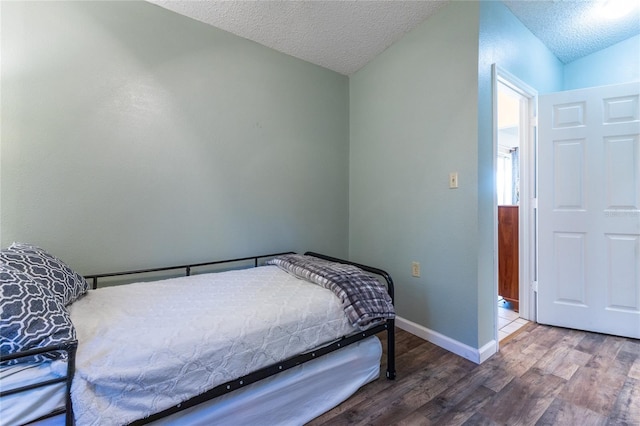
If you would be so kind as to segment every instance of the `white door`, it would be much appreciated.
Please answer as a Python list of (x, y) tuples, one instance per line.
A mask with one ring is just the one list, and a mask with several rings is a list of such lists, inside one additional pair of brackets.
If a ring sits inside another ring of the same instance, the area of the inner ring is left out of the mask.
[(539, 221), (538, 305), (537, 319), (539, 323), (630, 337), (640, 338), (640, 107), (639, 102), (640, 82), (620, 85), (600, 87), (550, 94), (539, 97), (538, 195)]

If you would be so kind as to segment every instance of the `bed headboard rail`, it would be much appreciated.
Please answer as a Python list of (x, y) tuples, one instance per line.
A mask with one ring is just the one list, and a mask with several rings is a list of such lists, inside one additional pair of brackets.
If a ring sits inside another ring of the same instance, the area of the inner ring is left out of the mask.
[(254, 267), (259, 266), (259, 260), (286, 254), (290, 254), (294, 252), (280, 252), (282, 253), (277, 253), (239, 258), (219, 261), (214, 261), (163, 267), (126, 271), (100, 274), (88, 275), (83, 276), (86, 280), (91, 282), (92, 289), (98, 289), (98, 279), (105, 278), (141, 274), (159, 272), (178, 270), (184, 270), (185, 276), (190, 276), (192, 268), (227, 264), (250, 261), (251, 259), (254, 263)]
[(335, 262), (352, 265), (357, 267), (363, 270), (380, 276), (384, 278), (387, 284), (387, 289), (393, 303), (395, 302), (394, 295), (394, 286), (393, 281), (390, 275), (384, 270), (350, 261), (329, 256), (309, 251), (304, 254), (311, 256), (330, 261)]

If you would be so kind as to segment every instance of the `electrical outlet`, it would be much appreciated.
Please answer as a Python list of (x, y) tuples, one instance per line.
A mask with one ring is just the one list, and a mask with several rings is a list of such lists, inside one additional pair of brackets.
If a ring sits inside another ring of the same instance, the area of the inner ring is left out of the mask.
[(454, 189), (458, 188), (458, 174), (457, 172), (453, 172), (449, 174), (449, 187), (450, 189)]
[(414, 261), (413, 263), (412, 261), (412, 276), (415, 277), (420, 277), (420, 266), (419, 262)]

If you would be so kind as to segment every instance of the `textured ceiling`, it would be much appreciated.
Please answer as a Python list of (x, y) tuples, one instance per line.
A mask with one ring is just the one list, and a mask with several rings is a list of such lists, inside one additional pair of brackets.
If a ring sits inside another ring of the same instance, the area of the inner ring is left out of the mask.
[(352, 74), (401, 37), (436, 11), (445, 2), (437, 1), (200, 1), (149, 0), (161, 6), (298, 58), (347, 75)]
[[(502, 1), (519, 19), (534, 34), (565, 64), (629, 38), (640, 33), (640, 0), (590, 0), (518, 1), (506, 1)], [(624, 3), (635, 6), (629, 14), (619, 19), (607, 16), (607, 9), (611, 7), (612, 3)]]
[[(346, 75), (354, 73), (410, 30), (433, 14), (449, 0), (393, 1), (334, 0), (330, 1), (293, 0), (285, 1), (147, 0), (160, 6), (293, 56)], [(640, 12), (638, 8), (625, 20), (618, 22), (599, 20), (603, 13), (592, 11), (594, 4), (618, 0), (559, 0), (513, 1), (504, 0), (505, 5), (563, 62), (567, 63), (640, 33)], [(619, 0), (639, 4), (638, 0)]]

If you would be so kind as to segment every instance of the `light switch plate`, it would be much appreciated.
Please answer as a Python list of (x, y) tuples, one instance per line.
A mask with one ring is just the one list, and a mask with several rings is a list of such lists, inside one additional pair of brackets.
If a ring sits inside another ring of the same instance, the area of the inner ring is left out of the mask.
[(457, 172), (453, 172), (449, 174), (449, 188), (452, 189), (457, 189), (458, 187), (458, 174)]

